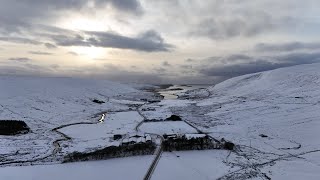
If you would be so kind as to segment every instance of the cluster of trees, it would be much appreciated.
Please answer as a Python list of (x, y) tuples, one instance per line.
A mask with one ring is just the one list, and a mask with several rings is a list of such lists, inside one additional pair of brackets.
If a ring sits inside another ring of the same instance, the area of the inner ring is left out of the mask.
[(182, 121), (181, 117), (176, 115), (171, 115), (171, 116), (165, 119), (160, 120), (156, 119), (148, 119), (144, 121), (146, 122), (153, 122), (168, 121)]
[(163, 143), (164, 151), (172, 151), (191, 150), (196, 150), (213, 149), (220, 148), (220, 146), (218, 143), (212, 142), (212, 141), (208, 136), (192, 138), (189, 139), (184, 136), (179, 136), (181, 137), (176, 137), (172, 138), (170, 137), (166, 139)]
[(77, 152), (72, 153), (64, 157), (64, 162), (86, 161), (93, 160), (108, 159), (110, 158), (123, 157), (139, 155), (146, 155), (153, 154), (157, 146), (153, 143), (138, 143), (136, 144), (129, 145), (113, 146), (107, 147), (103, 149), (94, 151), (94, 152), (83, 153)]
[(92, 102), (99, 104), (101, 104), (106, 103), (104, 101), (96, 99), (93, 99)]
[(24, 121), (14, 120), (0, 120), (0, 135), (12, 135), (28, 133), (30, 130), (30, 129)]
[(181, 117), (176, 115), (172, 115), (164, 120), (168, 121), (182, 121)]

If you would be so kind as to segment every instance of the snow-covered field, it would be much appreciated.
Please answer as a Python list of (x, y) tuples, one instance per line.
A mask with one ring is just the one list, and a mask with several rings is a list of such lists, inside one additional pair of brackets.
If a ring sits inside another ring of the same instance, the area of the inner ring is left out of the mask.
[[(117, 133), (141, 131), (160, 134), (167, 133), (197, 133), (195, 127), (217, 139), (223, 138), (236, 143), (235, 151), (218, 150), (163, 153), (151, 179), (292, 179), (309, 179), (316, 180), (320, 179), (320, 64), (310, 64), (297, 66), (241, 76), (227, 80), (217, 85), (202, 90), (186, 92), (182, 99), (167, 99), (160, 102), (150, 103), (140, 100), (146, 97), (151, 98), (153, 94), (137, 90), (136, 86), (123, 85), (106, 81), (97, 81), (62, 78), (0, 77), (0, 119), (18, 119), (26, 121), (31, 128), (33, 132), (28, 134), (11, 137), (7, 136), (0, 136), (0, 157), (1, 163), (17, 160), (25, 160), (43, 157), (52, 154), (53, 149), (52, 142), (59, 139), (62, 135), (50, 130), (65, 124), (81, 122), (97, 122), (102, 112), (107, 112), (105, 121), (100, 124), (78, 124), (58, 129), (73, 140), (62, 142), (62, 152), (67, 153), (76, 150), (85, 150), (105, 146), (112, 133)], [(33, 167), (1, 167), (0, 172), (0, 179), (4, 179), (5, 172), (14, 169), (23, 173), (34, 172)], [(193, 126), (181, 121), (175, 122), (161, 121), (174, 114), (178, 115)], [(61, 168), (62, 173), (71, 166), (81, 166), (88, 163), (61, 165), (53, 165)], [(105, 170), (112, 174), (120, 171), (121, 165), (113, 167), (108, 165)], [(94, 98), (107, 102), (101, 105), (92, 102)], [(154, 120), (159, 122), (140, 123), (144, 119)], [(69, 179), (66, 175), (59, 179)], [(40, 165), (34, 168), (46, 168)], [(148, 169), (146, 165), (144, 172)]]
[[(142, 98), (153, 98), (153, 94), (136, 89), (128, 85), (102, 80), (67, 78), (55, 78), (0, 76), (0, 120), (22, 120), (26, 122), (33, 132), (24, 135), (12, 136), (0, 136), (0, 165), (11, 165), (23, 164), (27, 165), (29, 161), (42, 163), (38, 161), (57, 161), (56, 152), (57, 145), (54, 145), (58, 139), (66, 139), (52, 129), (65, 125), (73, 125), (61, 129), (59, 129), (60, 132), (64, 131), (74, 139), (71, 141), (59, 141), (65, 146), (61, 151), (66, 153), (76, 150), (84, 150), (97, 147), (107, 146), (108, 133), (123, 131), (132, 132), (137, 124), (144, 119), (135, 111), (133, 105), (140, 105), (146, 103), (139, 100)], [(104, 123), (97, 124), (101, 114), (107, 112), (106, 118)], [(93, 103), (94, 99), (106, 102), (102, 104)], [(74, 125), (72, 123), (95, 123), (93, 124)], [(143, 85), (135, 85), (136, 88), (141, 88)]]
[(237, 170), (240, 168), (235, 167), (231, 168), (224, 162), (229, 153), (228, 151), (218, 150), (206, 150), (202, 151), (192, 151), (170, 152), (166, 152), (162, 154), (162, 156), (154, 173), (152, 179), (156, 180), (160, 180), (164, 179), (169, 180), (176, 180), (180, 179), (183, 180), (206, 179), (216, 179), (233, 170)]
[(144, 177), (146, 170), (149, 166), (152, 161), (153, 156), (139, 156), (123, 158), (119, 158), (106, 160), (83, 162), (49, 165), (42, 165), (19, 167), (20, 166), (12, 167), (6, 167), (0, 168), (0, 179), (7, 180), (22, 180), (20, 179), (29, 180), (87, 180), (91, 179), (98, 180), (104, 180), (108, 179), (117, 180), (122, 180), (126, 179), (135, 180), (140, 180)]
[(135, 111), (129, 111), (125, 112), (118, 112), (111, 114), (107, 114), (104, 122), (96, 124), (83, 124), (66, 127), (59, 130), (61, 132), (72, 138), (73, 141), (64, 143), (69, 147), (63, 149), (66, 153), (71, 152), (78, 151), (76, 152), (81, 152), (99, 147), (105, 147), (109, 145), (114, 145), (110, 140), (114, 134), (124, 134), (137, 132), (135, 130), (136, 125), (140, 123), (144, 119)]
[(197, 133), (197, 130), (196, 130), (192, 127), (186, 123), (182, 121), (165, 121), (163, 122), (152, 122), (144, 123), (140, 126), (140, 130), (144, 132), (150, 133), (163, 135), (164, 134), (182, 134), (193, 133)]

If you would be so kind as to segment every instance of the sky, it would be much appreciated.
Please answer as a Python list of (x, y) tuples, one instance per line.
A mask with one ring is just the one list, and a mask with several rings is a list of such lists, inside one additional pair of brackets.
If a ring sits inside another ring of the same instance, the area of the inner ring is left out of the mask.
[(314, 0), (206, 0), (59, 0), (0, 0), (0, 75), (47, 76), (100, 78), (123, 82), (194, 84), (212, 84), (236, 76), (300, 64), (320, 62), (320, 0)]

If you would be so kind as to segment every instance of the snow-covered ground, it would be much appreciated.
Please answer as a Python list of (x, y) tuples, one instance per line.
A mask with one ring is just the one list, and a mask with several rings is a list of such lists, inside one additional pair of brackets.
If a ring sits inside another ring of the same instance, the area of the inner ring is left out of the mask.
[(228, 151), (218, 150), (206, 150), (202, 151), (192, 151), (170, 152), (166, 152), (162, 154), (162, 156), (152, 177), (152, 179), (156, 180), (160, 180), (164, 179), (169, 180), (176, 180), (180, 179), (183, 180), (206, 179), (216, 179), (233, 170), (238, 170), (239, 168), (235, 167), (231, 168), (224, 162), (229, 153)]
[(163, 122), (152, 122), (144, 123), (140, 126), (140, 130), (144, 132), (162, 135), (165, 134), (182, 134), (193, 133), (197, 133), (197, 130), (192, 127), (186, 123), (182, 121), (165, 121)]
[[(59, 141), (64, 145), (63, 152), (69, 152), (79, 148), (78, 150), (83, 150), (103, 146), (107, 146), (108, 133), (123, 131), (132, 132), (137, 124), (143, 120), (136, 111), (132, 111), (135, 105), (141, 105), (145, 103), (139, 100), (142, 98), (146, 99), (153, 98), (153, 94), (136, 89), (143, 85), (135, 85), (135, 89), (129, 85), (102, 80), (70, 78), (62, 78), (7, 76), (0, 76), (0, 120), (22, 120), (26, 122), (30, 128), (32, 132), (24, 135), (12, 136), (0, 136), (0, 165), (11, 165), (23, 164), (27, 165), (29, 161), (56, 161), (55, 155), (58, 139), (65, 139), (62, 135), (52, 129), (65, 125), (76, 123), (97, 123), (102, 114), (107, 112), (105, 122), (97, 124), (86, 124), (69, 126), (58, 130), (64, 131), (73, 138), (73, 141)], [(102, 104), (93, 103), (94, 99), (106, 102)]]
[(49, 165), (42, 165), (28, 166), (18, 167), (20, 166), (12, 167), (6, 167), (0, 168), (0, 179), (7, 180), (22, 180), (20, 179), (29, 180), (90, 180), (88, 179), (101, 180), (111, 179), (114, 180), (122, 180), (126, 179), (135, 180), (139, 180), (143, 179), (144, 175), (150, 164), (152, 162), (153, 156), (149, 155), (150, 156), (139, 156), (123, 158), (119, 158), (106, 160), (83, 162)]
[(114, 134), (128, 134), (136, 132), (135, 128), (139, 123), (143, 121), (143, 118), (135, 111), (129, 111), (125, 112), (118, 112), (111, 114), (107, 114), (104, 122), (96, 124), (83, 124), (66, 127), (59, 130), (61, 132), (72, 138), (73, 141), (64, 143), (69, 148), (64, 148), (63, 150), (65, 153), (77, 151), (78, 152), (82, 152), (84, 151), (102, 147), (106, 147), (109, 145), (115, 145), (110, 140)]
[[(78, 122), (93, 122), (97, 121), (102, 112), (107, 112), (105, 121), (101, 124), (84, 124), (65, 127), (58, 130), (73, 138), (71, 142), (66, 141), (62, 143), (66, 149), (72, 151), (77, 149), (96, 148), (102, 146), (109, 137), (108, 133), (125, 131), (129, 132), (137, 130), (144, 132), (150, 131), (154, 133), (196, 133), (195, 127), (217, 139), (223, 138), (235, 143), (236, 147), (233, 152), (222, 150), (198, 151), (163, 153), (152, 177), (154, 179), (287, 179), (320, 179), (320, 72), (320, 64), (310, 64), (297, 66), (241, 76), (227, 80), (217, 85), (197, 91), (186, 92), (182, 99), (169, 99), (153, 103), (147, 103), (141, 100), (153, 93), (142, 92), (128, 85), (122, 85), (106, 81), (97, 81), (72, 79), (50, 80), (43, 78), (0, 77), (0, 119), (18, 119), (25, 120), (34, 132), (28, 134), (12, 137), (1, 136), (1, 152), (0, 159), (5, 162), (17, 159), (21, 160), (50, 155), (53, 148), (50, 144), (61, 136), (50, 129), (66, 124)], [(161, 121), (174, 114), (178, 115), (194, 127), (182, 122), (173, 122)], [(107, 103), (99, 105), (92, 102), (93, 97)], [(0, 180), (3, 172), (12, 167), (0, 168)], [(139, 124), (144, 119), (158, 121)], [(27, 170), (18, 168), (15, 170), (23, 172), (34, 167), (27, 167)]]
[[(237, 167), (240, 169), (221, 174), (220, 179), (247, 179), (251, 178), (266, 179), (306, 179), (320, 179), (320, 162), (319, 158), (320, 146), (319, 138), (320, 134), (320, 64), (311, 64), (309, 65), (303, 65), (246, 75), (230, 79), (211, 87), (206, 90), (196, 91), (189, 92), (190, 96), (189, 100), (172, 100), (162, 101), (158, 108), (152, 105), (155, 109), (143, 112), (147, 118), (154, 118), (159, 113), (165, 112), (178, 115), (204, 132), (208, 133), (213, 137), (217, 139), (223, 138), (233, 142), (237, 145), (236, 151), (232, 153), (234, 158), (230, 158), (227, 163), (229, 167)], [(148, 104), (143, 107), (148, 110)], [(201, 179), (206, 179), (204, 174)]]

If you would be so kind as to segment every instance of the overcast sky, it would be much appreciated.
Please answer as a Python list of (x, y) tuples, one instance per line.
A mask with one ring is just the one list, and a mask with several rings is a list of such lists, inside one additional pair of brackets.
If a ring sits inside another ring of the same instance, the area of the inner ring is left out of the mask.
[(0, 0), (0, 74), (34, 75), (39, 76), (76, 76), (108, 79), (118, 81), (156, 83), (213, 83), (235, 76), (289, 66), (308, 63), (320, 62), (320, 0), (220, 0), (81, 0)]

